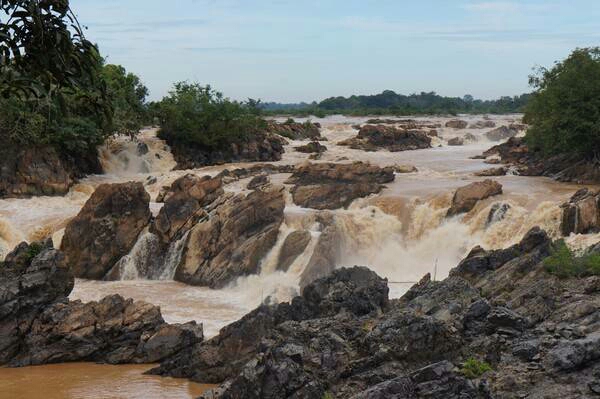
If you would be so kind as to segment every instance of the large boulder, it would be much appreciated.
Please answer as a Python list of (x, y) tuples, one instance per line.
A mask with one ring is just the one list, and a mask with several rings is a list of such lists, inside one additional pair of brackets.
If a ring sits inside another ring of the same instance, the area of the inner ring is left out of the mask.
[(497, 128), (486, 133), (487, 138), (492, 141), (499, 141), (508, 139), (517, 135), (519, 131), (506, 126), (502, 126)]
[(454, 119), (445, 123), (445, 127), (450, 128), (459, 129), (463, 129), (467, 128), (468, 124), (466, 121), (458, 119)]
[(189, 284), (213, 287), (221, 287), (241, 276), (256, 273), (261, 259), (275, 244), (283, 218), (283, 210), (285, 206), (282, 186), (268, 186), (263, 190), (257, 190), (247, 194), (233, 195), (210, 212), (205, 219), (195, 225), (190, 232), (181, 261), (176, 270), (175, 279)]
[(458, 214), (468, 212), (474, 208), (478, 201), (497, 195), (502, 194), (502, 185), (494, 180), (486, 179), (487, 180), (472, 183), (466, 186), (461, 187), (456, 190), (453, 197), (451, 206), (447, 212), (447, 216), (454, 216)]
[(350, 139), (339, 142), (338, 145), (346, 145), (354, 149), (360, 149), (368, 151), (375, 151), (381, 149), (386, 149), (393, 152), (429, 148), (431, 147), (431, 138), (425, 131), (380, 125), (366, 125), (361, 127), (357, 136)]
[(164, 204), (151, 227), (151, 231), (159, 236), (164, 243), (168, 243), (179, 238), (194, 225), (196, 224), (199, 219), (205, 215), (203, 207), (211, 203), (216, 199), (223, 194), (222, 183), (220, 178), (212, 178), (208, 175), (201, 178), (195, 175), (187, 174), (173, 182), (170, 188), (166, 193), (163, 200)]
[(140, 182), (130, 182), (119, 184), (103, 184), (99, 186), (88, 200), (76, 217), (67, 224), (60, 248), (65, 254), (66, 262), (72, 270), (76, 277), (92, 279), (102, 279), (120, 258), (129, 253), (143, 229), (149, 224), (151, 217), (149, 206), (150, 197)]
[(575, 193), (568, 202), (562, 205), (561, 233), (566, 236), (572, 233), (579, 234), (584, 234), (600, 231), (600, 193), (584, 188)]
[(311, 233), (307, 230), (297, 230), (290, 233), (285, 239), (279, 253), (277, 265), (277, 269), (286, 272), (294, 262), (298, 256), (302, 254), (310, 242), (311, 240)]
[(321, 144), (317, 141), (311, 141), (311, 142), (305, 145), (295, 147), (296, 152), (307, 153), (315, 153), (320, 154), (326, 151), (327, 151), (327, 147)]
[(496, 127), (496, 123), (494, 121), (490, 120), (479, 120), (469, 126), (469, 128), (481, 129), (486, 128), (492, 128)]
[(382, 184), (394, 181), (394, 171), (393, 167), (382, 168), (361, 162), (356, 162), (351, 164), (344, 164), (322, 163), (315, 164), (308, 163), (298, 167), (286, 183), (295, 185), (291, 190), (294, 202), (300, 206), (318, 209), (335, 209), (348, 206), (355, 199), (377, 193), (383, 188)]
[(309, 121), (302, 123), (296, 122), (292, 119), (289, 119), (281, 124), (275, 121), (268, 121), (267, 131), (274, 133), (293, 140), (301, 140), (306, 139), (317, 140), (322, 139), (320, 132), (321, 125), (318, 123), (314, 123)]
[(118, 295), (109, 296), (97, 302), (83, 303), (79, 301), (72, 302), (67, 299), (74, 285), (74, 279), (62, 253), (54, 249), (49, 243), (20, 244), (0, 266), (0, 365), (24, 366), (73, 361), (95, 361), (105, 363), (139, 363), (156, 362), (200, 341), (202, 337), (202, 327), (193, 322), (182, 325), (168, 325), (163, 320), (158, 307), (142, 302), (127, 300)]

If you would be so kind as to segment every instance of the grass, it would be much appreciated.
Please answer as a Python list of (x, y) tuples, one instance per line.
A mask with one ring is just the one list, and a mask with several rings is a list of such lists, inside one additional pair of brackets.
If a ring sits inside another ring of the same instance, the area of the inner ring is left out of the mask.
[(481, 376), (485, 373), (492, 370), (491, 366), (487, 363), (471, 357), (464, 363), (460, 371), (466, 378), (471, 379), (477, 378)]
[(578, 257), (571, 251), (563, 240), (558, 240), (553, 246), (550, 256), (546, 258), (543, 262), (545, 269), (548, 273), (555, 275), (560, 278), (579, 277), (584, 277), (596, 275), (600, 275), (600, 254), (592, 253)]
[(323, 394), (322, 399), (334, 399), (334, 397), (332, 393), (328, 391), (327, 391)]

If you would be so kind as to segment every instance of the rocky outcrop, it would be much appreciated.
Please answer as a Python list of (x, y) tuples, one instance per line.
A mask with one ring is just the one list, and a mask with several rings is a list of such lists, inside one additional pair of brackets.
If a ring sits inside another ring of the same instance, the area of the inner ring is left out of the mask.
[(76, 217), (67, 224), (60, 248), (64, 252), (66, 263), (77, 277), (92, 279), (103, 279), (117, 261), (131, 250), (142, 230), (149, 224), (151, 217), (149, 206), (150, 197), (140, 182), (131, 182), (119, 184), (103, 184), (99, 186), (88, 200)]
[(464, 145), (464, 141), (463, 138), (459, 137), (455, 137), (448, 140), (447, 144), (450, 146), (460, 146)]
[(376, 151), (382, 149), (386, 149), (393, 152), (420, 149), (431, 148), (431, 138), (426, 132), (419, 130), (409, 129), (380, 125), (363, 125), (359, 131), (357, 136), (337, 143), (339, 145), (348, 146), (354, 149), (359, 149), (367, 151)]
[(256, 162), (279, 161), (284, 151), (284, 145), (288, 143), (281, 136), (270, 133), (260, 133), (253, 135), (246, 139), (232, 142), (227, 145), (216, 148), (202, 146), (202, 145), (179, 141), (176, 135), (170, 135), (163, 132), (158, 136), (165, 140), (170, 147), (176, 162), (177, 162), (176, 169), (181, 170), (199, 168), (204, 166), (228, 163), (233, 162)]
[(487, 180), (472, 183), (466, 186), (461, 187), (455, 191), (452, 201), (452, 203), (447, 213), (448, 217), (457, 215), (458, 214), (468, 212), (474, 208), (478, 201), (497, 195), (502, 194), (502, 185), (494, 180), (486, 179)]
[(469, 128), (475, 129), (492, 128), (496, 127), (496, 123), (494, 121), (488, 120), (480, 120), (468, 126), (470, 127)]
[(302, 140), (306, 139), (317, 140), (322, 139), (320, 132), (321, 125), (318, 123), (314, 123), (309, 121), (302, 123), (295, 122), (292, 118), (282, 123), (274, 121), (268, 121), (268, 125), (267, 129), (270, 133), (274, 133), (292, 140)]
[(62, 155), (55, 149), (51, 147), (31, 147), (23, 148), (6, 145), (0, 149), (0, 198), (17, 197), (25, 197), (43, 195), (63, 195), (67, 193), (78, 177), (91, 173), (101, 173), (102, 169), (95, 153), (79, 159), (72, 159)]
[(212, 288), (221, 287), (238, 277), (258, 272), (259, 260), (275, 245), (283, 217), (283, 211), (285, 204), (282, 186), (268, 186), (263, 190), (257, 190), (247, 194), (229, 195), (221, 199), (219, 204), (191, 229), (184, 250), (180, 264), (176, 267), (175, 280), (190, 284), (208, 286)]
[(600, 194), (585, 188), (583, 188), (575, 193), (568, 202), (561, 206), (562, 210), (561, 231), (562, 235), (567, 236), (572, 233), (579, 234), (586, 234), (600, 231)]
[(308, 153), (319, 153), (319, 154), (324, 152), (327, 151), (327, 147), (323, 145), (322, 145), (317, 141), (311, 141), (311, 142), (305, 145), (294, 147), (294, 148), (297, 152)]
[(484, 177), (502, 176), (506, 175), (507, 171), (507, 168), (503, 167), (499, 167), (495, 168), (492, 168), (488, 169), (478, 172), (475, 173), (475, 176)]
[(466, 121), (458, 119), (453, 119), (455, 120), (451, 120), (445, 123), (445, 127), (449, 128), (458, 129), (463, 129), (467, 128), (468, 124)]
[(277, 265), (277, 269), (285, 272), (304, 251), (310, 242), (311, 240), (311, 233), (306, 230), (297, 230), (290, 233), (285, 239), (279, 253)]
[(63, 254), (51, 247), (51, 243), (36, 243), (31, 245), (21, 244), (0, 267), (0, 365), (23, 366), (75, 361), (92, 361), (115, 364), (120, 363), (141, 363), (156, 362), (202, 340), (202, 327), (194, 322), (183, 325), (168, 325), (163, 320), (158, 307), (142, 302), (127, 300), (118, 295), (111, 295), (97, 302), (83, 303), (79, 301), (69, 301), (68, 297), (74, 285), (74, 279)]
[(346, 207), (355, 199), (379, 192), (383, 188), (383, 184), (394, 180), (393, 167), (382, 168), (361, 162), (356, 162), (351, 164), (317, 163), (309, 163), (298, 166), (286, 183), (295, 185), (291, 190), (294, 202), (300, 206), (318, 209), (334, 209)]
[(151, 227), (151, 231), (159, 236), (164, 243), (168, 243), (180, 238), (193, 226), (202, 218), (206, 216), (204, 209), (205, 206), (211, 203), (223, 194), (222, 183), (221, 178), (212, 178), (208, 175), (201, 178), (195, 175), (188, 174), (179, 178), (173, 182), (170, 188), (163, 197), (164, 205), (159, 212)]
[(508, 139), (517, 135), (518, 134), (518, 130), (510, 128), (506, 126), (502, 126), (497, 128), (486, 133), (487, 138), (492, 141), (499, 141)]
[(517, 174), (525, 176), (547, 176), (559, 181), (572, 182), (583, 184), (595, 184), (600, 182), (600, 169), (596, 162), (573, 154), (563, 154), (547, 157), (543, 156), (540, 152), (532, 151), (521, 137), (512, 137), (504, 143), (495, 146), (483, 153), (483, 157), (498, 157), (500, 163), (511, 165)]

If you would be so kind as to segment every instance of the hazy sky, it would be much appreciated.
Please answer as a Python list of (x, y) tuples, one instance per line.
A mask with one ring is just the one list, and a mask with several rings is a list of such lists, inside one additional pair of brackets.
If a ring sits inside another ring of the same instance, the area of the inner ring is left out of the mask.
[(333, 95), (372, 94), (388, 89), (405, 94), (424, 91), (435, 91), (443, 95), (461, 96), (468, 93), (480, 98), (519, 94), (528, 90), (527, 78), (535, 64), (547, 66), (564, 57), (575, 47), (600, 45), (600, 0), (538, 1), (394, 0), (171, 0), (70, 0), (82, 24), (88, 26), (87, 37), (99, 45), (109, 62), (121, 64), (141, 77), (150, 90), (152, 99), (163, 97), (174, 81), (192, 80), (211, 85), (235, 99), (259, 98), (265, 101), (293, 102), (319, 100)]

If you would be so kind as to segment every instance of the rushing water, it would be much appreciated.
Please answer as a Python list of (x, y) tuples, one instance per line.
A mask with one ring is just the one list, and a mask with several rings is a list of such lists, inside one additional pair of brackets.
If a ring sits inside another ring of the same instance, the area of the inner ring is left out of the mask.
[[(333, 211), (335, 224), (342, 233), (341, 254), (336, 266), (366, 264), (381, 275), (390, 278), (390, 296), (400, 296), (427, 272), (441, 280), (472, 247), (501, 248), (517, 242), (529, 228), (538, 225), (556, 236), (560, 221), (560, 205), (579, 187), (542, 178), (509, 175), (495, 178), (504, 186), (504, 194), (483, 201), (469, 214), (445, 219), (453, 189), (484, 178), (476, 178), (473, 173), (494, 166), (471, 158), (494, 145), (483, 134), (491, 129), (471, 129), (459, 130), (440, 128), (432, 149), (391, 153), (386, 151), (366, 152), (336, 145), (339, 141), (357, 134), (351, 126), (367, 119), (335, 116), (316, 120), (323, 125), (322, 133), (328, 140), (321, 161), (337, 162), (364, 161), (379, 165), (410, 164), (418, 168), (418, 173), (400, 174), (378, 195), (354, 201), (349, 209)], [(71, 298), (87, 301), (99, 299), (113, 292), (159, 305), (167, 322), (195, 320), (204, 324), (205, 336), (215, 336), (220, 328), (247, 313), (268, 297), (276, 301), (286, 301), (297, 293), (300, 275), (309, 260), (322, 229), (315, 217), (315, 211), (298, 207), (292, 203), (288, 194), (285, 217), (276, 246), (262, 261), (260, 274), (241, 278), (222, 290), (189, 286), (172, 281), (173, 266), (181, 252), (183, 242), (173, 243), (155, 280), (140, 280), (138, 271), (146, 267), (143, 255), (157, 239), (147, 231), (141, 234), (137, 244), (119, 263), (124, 276), (123, 281), (109, 282), (77, 280)], [(102, 162), (107, 174), (85, 178), (64, 197), (0, 200), (0, 256), (22, 240), (32, 240), (52, 236), (56, 246), (60, 243), (64, 226), (78, 211), (98, 185), (105, 182), (142, 181), (153, 200), (161, 188), (186, 173), (214, 175), (225, 168), (245, 167), (249, 164), (232, 164), (185, 171), (171, 171), (175, 164), (168, 147), (155, 137), (155, 130), (145, 130), (139, 140), (148, 146), (148, 153), (140, 153), (137, 143), (120, 138), (101, 148)], [(85, 365), (81, 367), (68, 365), (15, 370), (0, 370), (0, 386), (15, 390), (11, 398), (35, 397), (29, 387), (18, 388), (11, 382), (24, 380), (50, 381), (56, 376), (73, 376), (58, 397), (132, 397), (131, 392), (143, 392), (145, 397), (191, 397), (199, 387), (191, 386), (186, 381), (149, 379), (140, 375), (138, 368)], [(276, 270), (278, 251), (288, 233), (298, 229), (310, 230), (312, 238), (306, 250), (285, 273)], [(307, 154), (295, 152), (292, 147), (301, 143), (291, 141), (279, 165), (306, 162)], [(446, 146), (447, 139), (468, 134), (477, 135), (478, 141), (461, 146)], [(575, 247), (582, 247), (591, 240), (589, 236), (572, 236), (568, 242)], [(243, 191), (248, 179), (226, 186), (229, 191)], [(499, 126), (514, 121), (518, 116), (493, 117)], [(283, 183), (287, 175), (271, 175), (272, 182)], [(423, 118), (443, 125), (447, 118)], [(157, 213), (161, 204), (151, 203), (152, 212)], [(465, 117), (470, 123), (482, 117)]]

